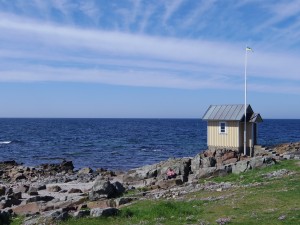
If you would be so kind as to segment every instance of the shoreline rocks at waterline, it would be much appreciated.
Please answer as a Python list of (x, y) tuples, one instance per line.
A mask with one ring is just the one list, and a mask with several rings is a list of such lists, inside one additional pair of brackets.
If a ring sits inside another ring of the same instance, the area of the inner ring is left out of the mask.
[[(57, 164), (46, 164), (36, 167), (28, 167), (13, 161), (0, 162), (0, 223), (5, 224), (8, 218), (13, 215), (26, 215), (25, 225), (33, 224), (48, 223), (73, 217), (78, 218), (88, 216), (111, 216), (116, 215), (121, 207), (138, 199), (149, 198), (180, 198), (180, 195), (195, 191), (208, 189), (221, 190), (233, 187), (230, 183), (218, 184), (212, 183), (199, 185), (198, 180), (216, 176), (224, 176), (231, 173), (238, 174), (256, 168), (268, 166), (276, 163), (276, 159), (271, 155), (263, 153), (254, 157), (247, 157), (235, 151), (228, 149), (220, 149), (218, 150), (208, 150), (191, 157), (169, 159), (152, 165), (148, 165), (117, 174), (115, 172), (103, 169), (92, 170), (91, 168), (84, 168), (78, 171), (74, 170), (73, 162), (65, 160)], [(296, 156), (300, 155), (300, 143), (291, 143), (277, 147), (283, 155), (289, 155)], [(137, 188), (147, 190), (136, 196), (124, 197), (123, 195), (126, 191)], [(166, 174), (167, 168), (172, 168), (177, 175), (175, 179), (167, 179)]]

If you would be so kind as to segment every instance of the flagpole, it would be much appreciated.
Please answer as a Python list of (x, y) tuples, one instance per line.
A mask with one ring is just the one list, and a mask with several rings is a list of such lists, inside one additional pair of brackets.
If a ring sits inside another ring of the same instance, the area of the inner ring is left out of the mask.
[(247, 54), (248, 50), (246, 49), (249, 47), (246, 47), (245, 50), (245, 75), (244, 73), (245, 79), (244, 78), (245, 82), (244, 97), (244, 113), (245, 117), (244, 122), (244, 155), (246, 155), (246, 142), (247, 144), (246, 136), (247, 138), (246, 133), (246, 128), (247, 128), (246, 124), (247, 120), (246, 122), (247, 114), (246, 115), (247, 111), (246, 109), (247, 101)]

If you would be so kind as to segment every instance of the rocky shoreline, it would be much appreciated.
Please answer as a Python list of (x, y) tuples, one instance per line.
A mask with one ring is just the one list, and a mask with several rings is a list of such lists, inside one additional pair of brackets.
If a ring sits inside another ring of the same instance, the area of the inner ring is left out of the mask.
[[(63, 161), (57, 164), (44, 164), (37, 167), (28, 167), (13, 161), (0, 162), (0, 224), (9, 224), (11, 217), (20, 215), (26, 217), (23, 224), (27, 225), (36, 224), (49, 224), (72, 217), (78, 218), (88, 216), (95, 217), (116, 215), (121, 207), (139, 199), (178, 198), (188, 193), (201, 190), (220, 190), (233, 187), (231, 183), (211, 183), (200, 184), (198, 180), (216, 176), (224, 176), (231, 173), (238, 174), (256, 168), (264, 167), (274, 164), (279, 160), (288, 159), (299, 159), (300, 153), (300, 142), (274, 146), (272, 152), (262, 149), (257, 150), (254, 157), (248, 157), (230, 149), (208, 150), (198, 154), (194, 157), (190, 157), (175, 159), (170, 159), (152, 165), (148, 165), (125, 172), (116, 172), (103, 169), (92, 170), (91, 168), (83, 168), (75, 171), (72, 161)], [(177, 173), (176, 178), (167, 179), (166, 172), (170, 167)], [(131, 195), (127, 194), (132, 190), (140, 190)]]

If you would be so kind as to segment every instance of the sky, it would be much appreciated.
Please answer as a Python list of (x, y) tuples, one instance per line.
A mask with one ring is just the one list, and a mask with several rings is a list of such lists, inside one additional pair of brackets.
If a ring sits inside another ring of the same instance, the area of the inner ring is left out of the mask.
[(244, 104), (245, 47), (250, 46), (254, 52), (247, 52), (247, 100), (255, 112), (260, 112), (263, 118), (300, 119), (300, 0), (196, 0), (47, 0), (0, 0), (0, 92), (1, 100), (0, 117), (95, 118), (201, 118), (210, 104)]

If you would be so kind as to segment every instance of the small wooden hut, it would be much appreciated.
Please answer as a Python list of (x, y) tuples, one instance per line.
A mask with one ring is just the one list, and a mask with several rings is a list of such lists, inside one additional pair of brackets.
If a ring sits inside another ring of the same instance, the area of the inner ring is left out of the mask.
[[(236, 150), (243, 152), (244, 146), (244, 130), (245, 112), (243, 104), (237, 104), (233, 105), (211, 105), (207, 110), (204, 115), (202, 119), (207, 121), (207, 144), (209, 149), (220, 149), (224, 148)], [(263, 121), (259, 113), (254, 113), (249, 103), (246, 107), (246, 135), (246, 143), (247, 155), (252, 152), (253, 148), (257, 143), (257, 123), (261, 122)]]

